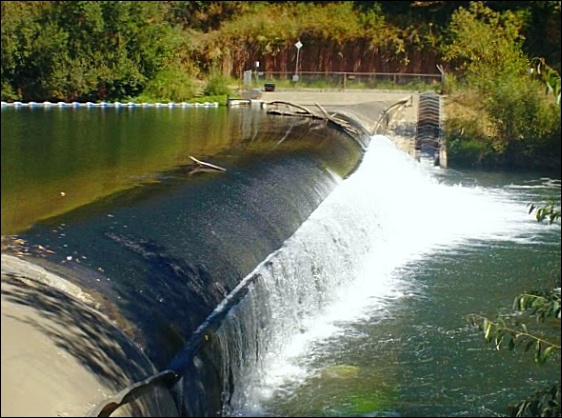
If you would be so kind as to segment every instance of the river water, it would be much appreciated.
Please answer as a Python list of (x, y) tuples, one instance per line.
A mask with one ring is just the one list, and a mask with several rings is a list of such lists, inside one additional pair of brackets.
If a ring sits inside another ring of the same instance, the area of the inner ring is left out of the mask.
[[(531, 355), (494, 350), (464, 319), (467, 314), (480, 313), (490, 317), (509, 312), (514, 297), (526, 290), (560, 285), (560, 225), (538, 225), (526, 204), (560, 196), (560, 180), (540, 174), (495, 173), (436, 168), (429, 160), (413, 161), (384, 136), (374, 136), (361, 162), (341, 142), (303, 147), (299, 132), (312, 136), (322, 128), (294, 122), (279, 124), (256, 111), (233, 112), (225, 109), (2, 109), (2, 235), (16, 235), (28, 242), (30, 251), (60, 264), (79, 261), (85, 269), (122, 285), (116, 298), (136, 299), (144, 290), (143, 301), (167, 304), (166, 277), (160, 282), (153, 275), (164, 266), (186, 267), (168, 260), (208, 262), (213, 255), (213, 242), (193, 253), (194, 243), (216, 235), (211, 221), (222, 218), (222, 247), (245, 258), (234, 280), (255, 277), (247, 293), (223, 320), (204, 359), (211, 359), (224, 380), (208, 393), (221, 392), (222, 415), (237, 416), (501, 416), (508, 403), (519, 400), (559, 378), (560, 356), (540, 368), (534, 364)], [(235, 171), (235, 179), (224, 183), (215, 173), (207, 177), (185, 174), (193, 156), (206, 158)], [(165, 248), (166, 263), (147, 270), (146, 256), (156, 248)], [(560, 343), (559, 322), (540, 329)], [(152, 359), (161, 368), (173, 353), (154, 353)], [(206, 274), (222, 272), (220, 257), (215, 254), (216, 266), (207, 266)], [(146, 257), (142, 262), (125, 252), (132, 248)], [(232, 243), (256, 250), (254, 259)], [(236, 236), (239, 223), (244, 229), (244, 239), (228, 239)], [(124, 315), (131, 320), (147, 313), (142, 310)], [(277, 224), (291, 233), (284, 235), (274, 228)], [(226, 201), (230, 210), (214, 211)], [(250, 200), (254, 209), (238, 208)], [(230, 282), (222, 292), (230, 292), (235, 284)], [(186, 302), (174, 300), (173, 309)], [(115, 290), (100, 286), (98, 292)]]
[[(299, 298), (288, 298), (282, 310), (283, 298), (278, 294), (273, 299), (273, 309), (287, 315), (280, 322), (293, 324), (279, 340), (259, 364), (251, 382), (238, 397), (232, 415), (287, 416), (500, 416), (506, 413), (506, 404), (519, 400), (558, 378), (559, 358), (554, 358), (554, 367), (538, 369), (533, 363), (531, 356), (502, 352), (484, 344), (482, 336), (466, 325), (464, 317), (471, 313), (480, 313), (494, 318), (496, 314), (509, 312), (514, 296), (528, 289), (559, 284), (560, 231), (558, 226), (539, 225), (527, 212), (526, 204), (560, 193), (560, 182), (546, 177), (446, 170), (433, 167), (429, 159), (418, 164), (402, 153), (385, 137), (375, 137), (358, 172), (339, 187), (307, 221), (288, 245), (289, 260), (278, 261), (280, 265), (296, 266), (271, 274), (294, 277), (298, 287), (306, 289), (300, 280), (327, 280), (329, 290), (322, 293), (323, 302), (315, 299), (304, 304), (322, 306), (312, 314), (305, 311)], [(317, 238), (327, 228), (335, 228), (338, 242), (331, 251), (328, 241)], [(309, 265), (315, 266), (319, 259), (328, 270), (303, 273)], [(548, 329), (555, 341), (561, 340), (558, 322)], [(303, 262), (303, 252), (315, 261)], [(297, 293), (313, 294), (300, 289)]]

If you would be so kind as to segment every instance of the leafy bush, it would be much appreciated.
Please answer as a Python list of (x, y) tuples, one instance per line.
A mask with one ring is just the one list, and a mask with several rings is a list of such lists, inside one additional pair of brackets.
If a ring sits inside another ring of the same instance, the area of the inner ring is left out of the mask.
[(17, 94), (12, 87), (12, 86), (7, 83), (2, 83), (1, 92), (1, 100), (4, 101), (14, 101), (21, 100), (21, 95)]
[(447, 119), (445, 123), (445, 139), (447, 146), (447, 154), (448, 162), (452, 165), (468, 167), (487, 166), (495, 165), (496, 159), (496, 153), (493, 147), (491, 138), (485, 134), (483, 121), (476, 119), (466, 119), (457, 117)]
[(156, 101), (167, 101), (179, 102), (186, 101), (197, 95), (197, 86), (193, 78), (185, 70), (175, 67), (164, 69), (155, 78), (147, 83), (146, 87), (143, 92), (136, 100), (145, 102)]
[(476, 139), (457, 139), (451, 142), (448, 155), (448, 162), (457, 166), (475, 167), (484, 166), (489, 166), (493, 165), (494, 157), (494, 153), (492, 147), (481, 141)]
[(538, 138), (542, 138), (550, 135), (555, 127), (555, 121), (552, 113), (554, 109), (551, 103), (546, 101), (541, 91), (542, 87), (537, 81), (526, 78), (511, 78), (490, 81), (489, 85), (488, 94), (483, 104), (496, 130), (496, 134), (502, 143), (502, 149), (513, 152), (525, 151), (525, 145), (532, 142)]
[(226, 77), (219, 74), (214, 74), (208, 80), (203, 92), (204, 96), (216, 96), (227, 95), (231, 94), (231, 90), (229, 86), (230, 82), (229, 78)]

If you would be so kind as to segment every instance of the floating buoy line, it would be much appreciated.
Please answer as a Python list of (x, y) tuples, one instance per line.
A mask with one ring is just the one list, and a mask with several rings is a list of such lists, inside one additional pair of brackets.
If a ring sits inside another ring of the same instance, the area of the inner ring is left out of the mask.
[(41, 102), (23, 102), (19, 101), (9, 102), (2, 101), (1, 104), (2, 108), (6, 107), (23, 108), (138, 108), (211, 108), (219, 107), (219, 102), (190, 103), (186, 102), (148, 103), (122, 102), (75, 102), (51, 102), (47, 101)]

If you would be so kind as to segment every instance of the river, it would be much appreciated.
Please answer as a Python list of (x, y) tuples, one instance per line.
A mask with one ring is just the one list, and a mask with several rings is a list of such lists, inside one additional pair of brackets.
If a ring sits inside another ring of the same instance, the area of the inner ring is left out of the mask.
[[(560, 226), (537, 224), (526, 204), (560, 196), (560, 179), (536, 173), (499, 173), (435, 168), (428, 158), (417, 162), (397, 149), (387, 137), (375, 135), (361, 160), (342, 138), (328, 139), (324, 127), (278, 117), (265, 117), (261, 111), (214, 109), (2, 109), (2, 235), (19, 237), (26, 243), (21, 250), (49, 263), (86, 275), (74, 281), (108, 295), (129, 321), (143, 322), (136, 336), (159, 368), (165, 366), (209, 311), (201, 306), (214, 306), (241, 281), (252, 277), (248, 290), (222, 320), (200, 361), (212, 362), (218, 378), (200, 377), (213, 385), (208, 394), (220, 393), (222, 415), (240, 416), (501, 416), (509, 402), (517, 401), (559, 377), (559, 355), (551, 359), (558, 367), (537, 367), (531, 355), (494, 350), (465, 320), (466, 314), (509, 312), (515, 295), (542, 286), (560, 286)], [(198, 271), (199, 286), (182, 295), (170, 279), (180, 269)], [(232, 178), (216, 173), (193, 174), (192, 155), (226, 167)], [(161, 316), (150, 323), (140, 306), (145, 302), (153, 309), (161, 305)], [(559, 325), (547, 324), (545, 332), (560, 341)], [(147, 335), (156, 330), (167, 335), (146, 343)], [(236, 273), (218, 284), (212, 280), (228, 271)], [(162, 331), (165, 323), (174, 329)]]

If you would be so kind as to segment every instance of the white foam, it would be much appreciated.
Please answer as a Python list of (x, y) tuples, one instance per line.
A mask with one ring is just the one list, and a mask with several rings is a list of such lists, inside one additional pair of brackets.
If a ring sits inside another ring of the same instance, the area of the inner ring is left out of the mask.
[[(297, 384), (309, 375), (308, 365), (314, 358), (313, 348), (317, 343), (345, 332), (345, 324), (379, 311), (383, 313), (388, 304), (411, 293), (408, 283), (402, 282), (397, 271), (408, 263), (415, 262), (442, 248), (450, 251), (468, 241), (485, 240), (527, 242), (533, 240), (533, 232), (542, 227), (528, 213), (527, 202), (516, 199), (510, 189), (489, 189), (478, 186), (444, 185), (428, 169), (397, 149), (389, 138), (375, 135), (358, 171), (339, 185), (286, 243), (276, 258), (261, 272), (270, 296), (271, 311), (274, 316), (272, 342), (262, 343), (270, 349), (260, 360), (258, 369), (244, 371), (252, 382), (242, 382), (233, 402), (235, 415), (260, 414), (260, 403), (286, 384)], [(324, 281), (320, 302), (316, 290), (309, 282)], [(536, 186), (543, 187), (545, 183), (560, 186), (546, 180)]]

